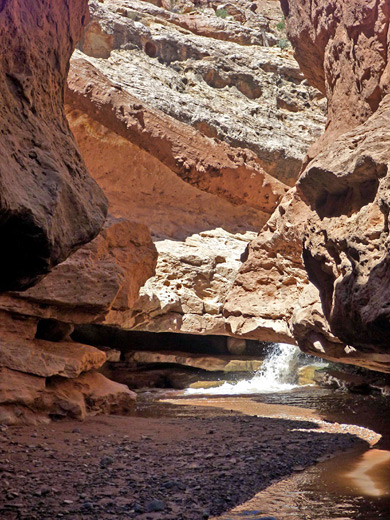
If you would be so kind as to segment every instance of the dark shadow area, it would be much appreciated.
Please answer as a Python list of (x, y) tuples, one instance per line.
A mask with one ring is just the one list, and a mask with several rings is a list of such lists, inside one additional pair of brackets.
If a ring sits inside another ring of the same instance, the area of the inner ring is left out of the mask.
[(201, 353), (210, 355), (217, 354), (227, 354), (227, 337), (223, 336), (200, 336), (188, 334), (168, 333), (157, 333), (138, 331), (129, 331), (117, 328), (100, 325), (77, 325), (71, 337), (74, 341), (95, 346), (105, 345), (119, 350), (124, 354), (131, 351), (162, 351), (166, 350), (187, 352), (192, 353)]
[(377, 446), (381, 449), (390, 449), (390, 397), (376, 394), (377, 395), (364, 395), (340, 391), (336, 391), (332, 389), (312, 388), (309, 390), (302, 388), (289, 393), (271, 394), (254, 397), (255, 401), (271, 404), (286, 405), (315, 409), (322, 418), (327, 421), (348, 424), (354, 424), (371, 429), (382, 435), (382, 438)]
[[(123, 355), (131, 351), (155, 351), (159, 352), (168, 351), (177, 351), (197, 354), (214, 355), (230, 355), (228, 343), (232, 339), (226, 336), (210, 335), (200, 335), (164, 332), (160, 333), (141, 331), (132, 331), (101, 325), (88, 324), (86, 325), (76, 325), (71, 337), (74, 341), (95, 346), (106, 346), (115, 349), (120, 350)], [(245, 342), (245, 354), (250, 357), (263, 356), (270, 343), (249, 340)], [(234, 355), (235, 359), (240, 358), (240, 355)]]
[(4, 250), (0, 258), (0, 268), (3, 275), (0, 284), (0, 291), (19, 290), (23, 290), (29, 287), (35, 283), (45, 274), (49, 271), (52, 264), (55, 263), (55, 257), (51, 258), (52, 251), (43, 230), (33, 221), (33, 217), (28, 214), (16, 214), (9, 216), (4, 215), (0, 217), (0, 235)]
[(379, 185), (379, 179), (386, 175), (387, 171), (387, 166), (382, 164), (376, 164), (370, 156), (363, 156), (356, 163), (353, 171), (343, 175), (339, 172), (334, 172), (313, 166), (301, 177), (297, 184), (299, 190), (303, 197), (308, 203), (317, 213), (321, 219), (328, 217), (339, 217), (343, 215), (350, 215), (357, 212), (363, 207), (374, 201)]

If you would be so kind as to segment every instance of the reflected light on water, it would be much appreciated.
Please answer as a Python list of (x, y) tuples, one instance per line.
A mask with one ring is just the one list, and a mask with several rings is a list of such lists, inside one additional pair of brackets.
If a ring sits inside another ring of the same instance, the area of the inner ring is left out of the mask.
[(390, 495), (390, 483), (389, 479), (390, 469), (390, 451), (375, 449), (370, 449), (361, 455), (357, 461), (353, 470), (345, 474), (346, 478), (351, 480), (361, 494), (369, 496), (378, 497), (386, 495)]

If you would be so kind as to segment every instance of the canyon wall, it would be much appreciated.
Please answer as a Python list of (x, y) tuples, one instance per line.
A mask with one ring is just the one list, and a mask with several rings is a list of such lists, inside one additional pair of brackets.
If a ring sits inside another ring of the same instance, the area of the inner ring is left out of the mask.
[(0, 234), (3, 252), (0, 259), (0, 291), (23, 289), (33, 284), (79, 247), (95, 237), (103, 225), (107, 210), (107, 199), (87, 171), (65, 117), (64, 108), (64, 89), (70, 56), (89, 21), (88, 0), (66, 2), (62, 0), (32, 4), (27, 0), (5, 0), (0, 3), (1, 77), (0, 83), (1, 141), (0, 148), (2, 159), (0, 171)]
[[(388, 253), (388, 164), (389, 152), (387, 130), (389, 124), (388, 35), (390, 4), (386, 1), (293, 2), (282, 0), (281, 4), (286, 18), (288, 34), (295, 49), (295, 56), (309, 81), (328, 97), (328, 116), (325, 134), (309, 149), (297, 186), (283, 200), (256, 240), (251, 245), (248, 259), (243, 266), (228, 299), (225, 309), (234, 330), (262, 335), (262, 323), (271, 313), (265, 302), (269, 301), (270, 283), (280, 306), (273, 313), (305, 352), (386, 372), (390, 371), (390, 354), (387, 341), (388, 323), (388, 282), (387, 275)], [(283, 296), (291, 283), (290, 299)], [(269, 250), (274, 261), (270, 261), (264, 250)]]
[(0, 5), (0, 28), (2, 48), (0, 92), (2, 165), (0, 169), (0, 234), (2, 241), (0, 288), (0, 424), (48, 421), (50, 417), (70, 416), (80, 418), (90, 414), (128, 410), (134, 406), (135, 394), (125, 386), (112, 382), (96, 371), (105, 363), (107, 356), (102, 350), (72, 341), (70, 335), (76, 323), (102, 319), (110, 310), (129, 309), (138, 298), (139, 289), (154, 272), (157, 254), (148, 229), (142, 224), (112, 217), (107, 220), (107, 198), (87, 170), (65, 116), (64, 91), (71, 54), (89, 22), (88, 0), (66, 2), (62, 0), (32, 3), (22, 0), (4, 0)]
[[(389, 6), (386, 1), (281, 2), (289, 34), (304, 76), (293, 57), (286, 37), (283, 14), (275, 0), (245, 1), (222, 4), (198, 1), (91, 0), (89, 18), (85, 3), (72, 3), (63, 11), (60, 0), (29, 14), (21, 27), (23, 1), (3, 2), (0, 22), (12, 26), (22, 54), (4, 54), (3, 117), (4, 153), (11, 164), (0, 175), (5, 183), (1, 203), (5, 250), (9, 250), (0, 299), (0, 423), (31, 422), (66, 415), (82, 418), (89, 414), (129, 410), (136, 396), (125, 386), (108, 380), (99, 371), (113, 353), (104, 348), (104, 338), (116, 331), (132, 331), (136, 334), (165, 333), (231, 337), (230, 351), (243, 353), (246, 340), (295, 342), (307, 353), (390, 372), (386, 334), (388, 329), (387, 274), (388, 213), (387, 132), (389, 114), (387, 50)], [(98, 348), (73, 339), (75, 329), (94, 327), (104, 333)], [(78, 38), (79, 42), (68, 68), (68, 60)], [(129, 359), (153, 359), (129, 353)], [(26, 30), (34, 44), (27, 48)], [(176, 353), (163, 359), (183, 359)], [(64, 81), (69, 68), (64, 98)]]
[[(111, 312), (104, 323), (141, 331), (232, 335), (232, 330), (223, 313), (223, 304), (237, 274), (248, 245), (269, 218), (283, 196), (296, 181), (306, 150), (322, 132), (326, 105), (323, 94), (307, 85), (284, 39), (282, 14), (277, 2), (240, 2), (222, 7), (223, 17), (218, 15), (219, 4), (184, 1), (157, 5), (136, 0), (117, 2), (107, 1), (90, 3), (91, 21), (71, 63), (66, 99), (68, 119), (89, 169), (108, 197), (111, 212), (116, 216), (138, 220), (149, 227), (159, 255), (155, 275), (141, 288), (139, 300), (129, 312)], [(271, 333), (266, 338), (285, 339), (285, 333)]]

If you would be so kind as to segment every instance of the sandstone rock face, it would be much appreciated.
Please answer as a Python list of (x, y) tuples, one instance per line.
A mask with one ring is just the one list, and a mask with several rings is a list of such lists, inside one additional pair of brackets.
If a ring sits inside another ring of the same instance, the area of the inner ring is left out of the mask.
[[(178, 13), (137, 0), (116, 1), (106, 0), (102, 2), (92, 1), (90, 5), (92, 20), (80, 45), (80, 49), (91, 63), (104, 73), (106, 77), (137, 98), (141, 104), (158, 109), (177, 120), (192, 126), (208, 137), (220, 139), (232, 146), (248, 148), (254, 152), (266, 170), (285, 183), (292, 185), (296, 179), (306, 148), (321, 131), (323, 120), (318, 92), (301, 84), (303, 78), (294, 61), (275, 44), (278, 36), (270, 26), (270, 21), (259, 12), (253, 13), (248, 2), (242, 2), (240, 8), (242, 16), (233, 15), (223, 19), (216, 15), (217, 6), (207, 9), (194, 7), (193, 2), (187, 2), (190, 13)], [(293, 128), (298, 126), (301, 130), (298, 138)], [(283, 104), (283, 98), (289, 98), (289, 104)]]
[(162, 353), (156, 352), (141, 352), (132, 352), (126, 355), (126, 359), (129, 363), (144, 364), (175, 364), (215, 372), (215, 371), (228, 372), (254, 372), (261, 367), (262, 361), (251, 359), (232, 360), (226, 357), (218, 357), (184, 354), (181, 352), (166, 352)]
[[(83, 110), (86, 114), (127, 140), (152, 153), (156, 157), (184, 180), (200, 189), (224, 198), (235, 204), (246, 204), (269, 214), (285, 192), (285, 186), (269, 175), (263, 170), (256, 156), (248, 150), (239, 149), (235, 150), (224, 143), (210, 138), (181, 123), (177, 123), (174, 118), (168, 117), (159, 111), (146, 108), (139, 104), (139, 100), (126, 92), (104, 76), (86, 60), (73, 59), (68, 85), (67, 103), (70, 107)], [(100, 106), (97, 114), (95, 106)]]
[(132, 308), (138, 297), (139, 289), (154, 272), (157, 254), (148, 230), (145, 225), (121, 219), (110, 218), (101, 233), (91, 242), (71, 256), (34, 287), (24, 292), (0, 295), (0, 308), (15, 313), (46, 319), (54, 319), (73, 324), (95, 321), (102, 321), (109, 311), (124, 311)]
[(83, 373), (79, 377), (71, 379), (58, 377), (48, 379), (2, 368), (0, 372), (2, 379), (0, 379), (0, 424), (36, 424), (49, 422), (51, 417), (69, 417), (82, 420), (89, 416), (100, 414), (129, 413), (134, 407), (136, 396), (127, 386), (111, 381), (101, 374), (94, 371)]
[(244, 264), (227, 299), (225, 313), (233, 332), (265, 338), (268, 330), (271, 338), (276, 331), (286, 341), (296, 341), (305, 352), (382, 371), (390, 371), (390, 354), (386, 339), (388, 327), (387, 303), (389, 299), (386, 280), (388, 229), (388, 139), (386, 129), (389, 124), (387, 35), (390, 12), (388, 2), (334, 2), (281, 0), (289, 35), (295, 48), (295, 55), (309, 81), (327, 95), (329, 108), (326, 132), (309, 151), (306, 166), (297, 183), (297, 189), (287, 194), (250, 248), (248, 260)]
[[(307, 308), (320, 300), (317, 291), (310, 297), (299, 250), (303, 226), (292, 209), (307, 207), (290, 189), (296, 181), (307, 147), (322, 133), (326, 101), (322, 93), (307, 84), (288, 47), (276, 2), (239, 0), (223, 6), (224, 17), (218, 16), (220, 5), (212, 2), (178, 0), (173, 8), (170, 1), (143, 2), (136, 0), (91, 0), (91, 20), (83, 19), (86, 30), (72, 61), (65, 98), (67, 118), (88, 169), (107, 196), (111, 217), (100, 235), (72, 255), (35, 286), (23, 292), (7, 292), (0, 296), (0, 316), (8, 322), (10, 334), (0, 335), (0, 365), (6, 377), (0, 400), (0, 420), (9, 423), (47, 420), (50, 415), (83, 418), (88, 414), (129, 410), (135, 398), (124, 386), (112, 384), (95, 371), (107, 357), (103, 352), (71, 341), (73, 326), (94, 323), (140, 331), (237, 336), (229, 347), (237, 356), (246, 347), (243, 338), (292, 341), (290, 329), (282, 319), (280, 305), (288, 306), (288, 322), (293, 324), (295, 297), (306, 298)], [(244, 258), (261, 257), (262, 266), (254, 284), (243, 270), (239, 276), (241, 287), (223, 315), (223, 304)], [(54, 128), (56, 164), (62, 166), (61, 152), (66, 148), (72, 170), (74, 143), (63, 146)], [(266, 296), (260, 320), (254, 300), (254, 285), (263, 286)], [(281, 208), (248, 251), (248, 246), (282, 200)], [(38, 377), (31, 396), (22, 393), (24, 379)], [(183, 367), (177, 372), (170, 379), (183, 386)], [(72, 223), (83, 229), (83, 220), (75, 211)], [(177, 354), (170, 361), (188, 363), (188, 357)], [(19, 405), (15, 389), (18, 378), (22, 381)], [(288, 254), (283, 248), (285, 233), (291, 242)], [(86, 200), (99, 211), (101, 206), (92, 196)], [(291, 224), (281, 222), (282, 210), (290, 216)], [(273, 270), (266, 261), (272, 250), (279, 251), (272, 258)], [(279, 293), (278, 302), (272, 302), (271, 286)], [(237, 304), (245, 295), (247, 310)], [(59, 111), (60, 128), (68, 128)]]
[(289, 0), (281, 0), (281, 5), (286, 17), (289, 37), (295, 50), (295, 56), (308, 81), (328, 97), (328, 118), (326, 132), (316, 144), (311, 152), (312, 157), (338, 136), (366, 121), (377, 109), (383, 97), (388, 93), (389, 83), (389, 70), (387, 44), (390, 7), (386, 0), (364, 0), (342, 1), (332, 0), (328, 2), (304, 0), (297, 2)]
[(100, 414), (127, 413), (134, 408), (136, 398), (136, 394), (125, 385), (111, 381), (101, 374), (97, 372), (92, 371), (83, 374), (75, 379), (53, 379), (48, 385), (47, 390), (42, 399), (44, 408), (51, 410), (51, 413), (60, 417), (65, 416), (83, 420), (87, 415), (91, 416)]
[(166, 331), (199, 334), (227, 334), (226, 322), (222, 314), (223, 301), (233, 282), (241, 263), (241, 257), (250, 240), (255, 237), (255, 233), (251, 232), (232, 234), (220, 228), (189, 236), (184, 242), (169, 240), (156, 241), (159, 256), (155, 276), (149, 279), (140, 291), (140, 296), (130, 313), (109, 313), (110, 323), (123, 328), (156, 332)]
[(0, 339), (0, 365), (15, 370), (44, 377), (50, 377), (54, 375), (59, 375), (70, 378), (75, 378), (83, 372), (102, 366), (106, 359), (106, 355), (100, 350), (88, 345), (82, 345), (72, 342), (55, 343), (39, 340), (29, 340), (25, 338), (18, 339), (10, 337), (5, 337)]
[(5, 0), (0, 4), (1, 68), (0, 92), (1, 136), (0, 150), (3, 161), (0, 171), (0, 235), (2, 246), (0, 265), (0, 290), (23, 289), (33, 284), (76, 249), (96, 236), (105, 221), (107, 203), (104, 195), (88, 174), (64, 115), (63, 94), (70, 56), (89, 19), (87, 0), (71, 3), (59, 0), (48, 3), (37, 2), (32, 5), (28, 0)]
[[(294, 333), (301, 347), (310, 352), (322, 352), (325, 357), (336, 358), (378, 370), (390, 371), (390, 353), (387, 340), (389, 327), (388, 250), (389, 179), (388, 175), (389, 153), (387, 129), (390, 123), (390, 98), (388, 94), (388, 29), (390, 17), (390, 7), (388, 1), (370, 2), (355, 0), (351, 2), (299, 2), (282, 1), (297, 58), (313, 84), (327, 93), (329, 105), (329, 119), (326, 133), (314, 149), (315, 157), (307, 166), (298, 183), (298, 189), (311, 211), (303, 230), (303, 257), (310, 280), (318, 288), (321, 304), (316, 303), (311, 317), (302, 312), (295, 315)], [(313, 54), (312, 67), (308, 68), (308, 53)]]
[(3, 366), (0, 369), (0, 402), (5, 405), (15, 404), (30, 406), (35, 400), (39, 398), (44, 391), (45, 387), (45, 378), (39, 377), (18, 371), (11, 370)]
[(159, 254), (155, 276), (146, 282), (133, 309), (125, 312), (113, 310), (107, 314), (104, 323), (124, 328), (157, 332), (168, 331), (202, 334), (233, 334), (222, 313), (223, 303), (237, 273), (248, 244), (266, 222), (283, 196), (296, 180), (306, 147), (322, 132), (324, 117), (324, 97), (316, 90), (307, 86), (288, 49), (283, 51), (277, 44), (283, 36), (276, 27), (282, 16), (275, 2), (259, 2), (258, 6), (242, 1), (228, 5), (228, 16), (222, 19), (216, 15), (217, 5), (196, 5), (188, 1), (178, 2), (173, 10), (169, 3), (154, 4), (135, 0), (91, 2), (91, 21), (72, 61), (66, 96), (68, 119), (89, 169), (108, 197), (111, 214), (138, 220), (149, 227)]
[(258, 236), (250, 244), (247, 257), (238, 274), (224, 306), (224, 312), (228, 326), (233, 334), (263, 341), (271, 341), (295, 343), (289, 326), (299, 300), (303, 299), (308, 282), (301, 256), (302, 246), (302, 235), (305, 221), (310, 212), (306, 205), (296, 194), (296, 190), (292, 189), (283, 199)]
[(94, 347), (74, 342), (70, 337), (74, 324), (104, 320), (108, 313), (129, 310), (137, 299), (139, 289), (154, 272), (157, 253), (146, 226), (123, 219), (110, 218), (102, 232), (91, 242), (81, 248), (34, 287), (21, 293), (5, 293), (0, 296), (0, 364), (2, 380), (0, 391), (0, 421), (9, 424), (46, 422), (50, 416), (69, 416), (82, 419), (91, 414), (126, 412), (134, 403), (135, 395), (126, 387), (117, 384), (92, 371), (101, 367), (108, 358), (104, 352)]

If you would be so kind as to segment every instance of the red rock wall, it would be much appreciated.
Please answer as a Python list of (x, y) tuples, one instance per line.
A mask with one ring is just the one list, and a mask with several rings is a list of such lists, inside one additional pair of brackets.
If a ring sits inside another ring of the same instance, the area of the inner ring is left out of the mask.
[(329, 107), (328, 122), (325, 134), (312, 148), (309, 157), (310, 161), (298, 181), (298, 189), (311, 211), (303, 232), (303, 257), (310, 280), (319, 290), (323, 313), (334, 339), (330, 341), (313, 321), (297, 320), (294, 333), (300, 344), (306, 351), (322, 352), (329, 357), (357, 358), (359, 364), (386, 371), (390, 371), (390, 350), (388, 344), (388, 333), (390, 329), (389, 229), (388, 224), (389, 204), (390, 114), (389, 77), (389, 38), (390, 4), (389, 0), (373, 0), (301, 1), (282, 0), (289, 34), (295, 48), (295, 54), (305, 74), (311, 82), (327, 94)]
[(52, 0), (45, 2), (25, 0), (3, 0), (0, 4), (0, 41), (1, 49), (0, 72), (0, 157), (0, 240), (3, 248), (0, 263), (0, 291), (25, 288), (32, 284), (73, 251), (96, 236), (103, 224), (106, 214), (106, 197), (88, 174), (64, 115), (64, 87), (71, 54), (89, 18), (87, 0)]

